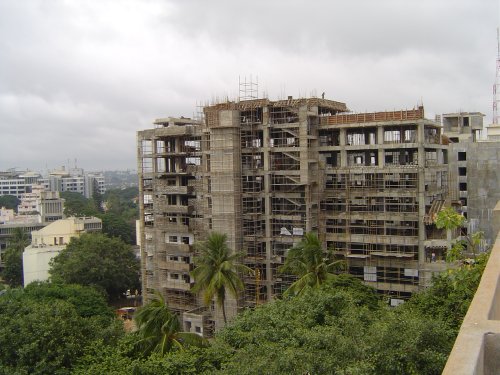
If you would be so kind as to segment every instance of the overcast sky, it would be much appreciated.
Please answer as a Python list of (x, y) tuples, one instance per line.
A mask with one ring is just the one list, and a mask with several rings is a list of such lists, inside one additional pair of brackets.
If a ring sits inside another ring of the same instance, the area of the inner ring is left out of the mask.
[(135, 131), (150, 127), (155, 118), (171, 116), (192, 116), (199, 104), (238, 95), (238, 77), (258, 77), (260, 94), (276, 99), (290, 95), (296, 97), (326, 94), (326, 98), (345, 102), (351, 110), (358, 112), (413, 108), (423, 101), (427, 117), (460, 110), (484, 112), (486, 124), (491, 121), (492, 89), (495, 74), (496, 42), (499, 9), (497, 0), (323, 0), (266, 0), (229, 1), (215, 0), (0, 0), (0, 170), (11, 168), (43, 170), (76, 163), (89, 170), (136, 168)]

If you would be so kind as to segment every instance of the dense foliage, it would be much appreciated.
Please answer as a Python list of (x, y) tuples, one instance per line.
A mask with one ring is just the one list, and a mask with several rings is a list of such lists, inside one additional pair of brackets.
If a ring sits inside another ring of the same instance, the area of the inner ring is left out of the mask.
[(64, 214), (69, 217), (72, 216), (97, 216), (100, 212), (94, 201), (95, 200), (85, 198), (82, 194), (74, 192), (61, 192), (60, 196), (65, 199), (64, 206)]
[[(484, 254), (473, 264), (439, 275), (429, 289), (412, 297), (408, 302), (396, 308), (390, 308), (373, 290), (351, 276), (343, 275), (332, 277), (317, 288), (309, 288), (300, 295), (261, 305), (254, 309), (244, 311), (215, 336), (209, 347), (186, 346), (170, 313), (162, 301), (146, 306), (138, 317), (139, 332), (121, 337), (100, 293), (82, 286), (36, 283), (31, 284), (24, 290), (11, 290), (0, 296), (0, 374), (66, 374), (70, 372), (77, 374), (302, 374), (440, 374), (450, 351), (459, 327), (476, 289), (487, 259)], [(150, 350), (144, 351), (140, 341), (149, 337)], [(162, 350), (162, 343), (168, 343), (168, 350)], [(170, 339), (179, 339), (177, 345)]]
[(411, 310), (416, 314), (422, 315), (432, 319), (437, 319), (445, 322), (457, 332), (471, 302), (481, 278), (488, 259), (488, 254), (481, 254), (476, 259), (475, 264), (464, 264), (460, 268), (439, 274), (433, 280), (433, 285), (427, 289), (413, 296), (408, 303), (404, 304), (402, 308)]
[[(359, 373), (374, 374), (401, 374), (406, 373), (439, 374), (453, 343), (453, 334), (443, 322), (431, 321), (419, 315), (397, 310), (390, 310), (381, 304), (373, 305), (372, 292), (367, 291), (364, 299), (358, 285), (355, 299), (347, 289), (340, 290), (327, 283), (318, 289), (310, 289), (301, 296), (265, 305), (254, 311), (245, 313), (238, 317), (234, 323), (221, 333), (218, 339), (223, 341), (237, 351), (225, 364), (223, 373), (253, 374), (262, 373), (285, 374), (295, 373), (328, 374), (338, 373), (343, 374)], [(425, 352), (426, 360), (420, 355)], [(354, 286), (358, 280), (352, 280)]]
[(65, 209), (64, 211), (67, 216), (92, 216), (99, 217), (103, 223), (103, 233), (113, 237), (119, 237), (125, 242), (131, 244), (135, 244), (135, 221), (138, 217), (138, 206), (135, 200), (138, 195), (138, 188), (127, 188), (125, 189), (113, 189), (109, 190), (102, 196), (95, 192), (93, 199), (88, 199), (78, 193), (68, 192), (60, 193), (65, 200)]
[(139, 263), (131, 247), (118, 238), (111, 238), (103, 234), (94, 233), (90, 234), (84, 234), (78, 238), (72, 238), (70, 242), (51, 262), (50, 276), (53, 281), (100, 287), (107, 293), (110, 299), (117, 299), (128, 289), (134, 290), (139, 287)]
[(75, 308), (79, 316), (84, 317), (100, 316), (110, 318), (114, 317), (114, 313), (107, 303), (105, 294), (97, 289), (76, 284), (62, 284), (46, 282), (33, 282), (24, 288), (24, 294), (32, 300), (39, 302), (49, 302), (57, 300), (62, 300), (72, 304)]
[(10, 195), (1, 195), (0, 198), (0, 208), (4, 207), (8, 209), (12, 209), (16, 212), (17, 212), (17, 208), (20, 202), (20, 201), (16, 196)]
[[(52, 285), (45, 283), (41, 284), (32, 284), (26, 289), (12, 289), (0, 296), (0, 375), (21, 374), (69, 374), (72, 367), (92, 343), (100, 342), (106, 345), (115, 345), (119, 337), (123, 335), (122, 327), (110, 312), (102, 295), (93, 289), (77, 286)], [(91, 301), (92, 309), (80, 306), (88, 297)]]
[(23, 266), (22, 255), (25, 247), (29, 245), (29, 238), (22, 228), (14, 228), (11, 238), (9, 239), (8, 246), (2, 257), (3, 267), (2, 273), (1, 275), (4, 281), (12, 287), (15, 287), (23, 285)]
[(456, 271), (440, 275), (435, 282), (435, 286), (420, 294), (415, 295), (409, 302), (396, 308), (389, 308), (377, 295), (375, 291), (351, 276), (345, 275), (334, 277), (318, 288), (308, 288), (302, 295), (262, 305), (253, 310), (246, 310), (216, 336), (210, 347), (201, 349), (190, 347), (182, 351), (169, 352), (162, 358), (155, 354), (146, 358), (134, 356), (129, 336), (116, 348), (97, 349), (88, 355), (80, 362), (77, 373), (146, 374), (162, 373), (167, 374), (305, 374), (440, 374), (453, 344), (458, 328), (478, 284), (484, 265), (484, 259), (474, 265), (463, 267)]

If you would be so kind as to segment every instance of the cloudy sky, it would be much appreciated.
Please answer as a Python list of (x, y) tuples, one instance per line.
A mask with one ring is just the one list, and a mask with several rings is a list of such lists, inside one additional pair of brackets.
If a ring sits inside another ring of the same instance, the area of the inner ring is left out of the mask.
[(240, 1), (209, 0), (0, 0), (0, 170), (11, 168), (43, 170), (73, 163), (90, 170), (135, 168), (135, 131), (150, 127), (154, 118), (170, 116), (192, 116), (199, 104), (238, 95), (238, 77), (258, 77), (259, 94), (272, 98), (320, 95), (325, 92), (327, 98), (344, 102), (355, 112), (412, 108), (423, 102), (427, 117), (458, 110), (483, 112), (490, 122), (496, 53), (496, 28), (499, 22), (498, 0), (308, 0), (262, 0)]

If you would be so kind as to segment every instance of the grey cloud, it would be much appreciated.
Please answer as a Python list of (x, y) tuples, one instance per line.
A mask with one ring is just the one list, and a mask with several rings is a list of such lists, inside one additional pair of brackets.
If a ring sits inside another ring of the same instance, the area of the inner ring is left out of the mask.
[(154, 118), (168, 116), (191, 116), (199, 103), (238, 95), (238, 75), (258, 75), (260, 92), (267, 92), (271, 98), (287, 95), (317, 95), (324, 91), (329, 98), (346, 102), (355, 111), (394, 109), (413, 107), (422, 99), (429, 114), (458, 110), (479, 110), (490, 116), (492, 83), (494, 79), (495, 35), (498, 10), (496, 1), (452, 0), (408, 2), (384, 0), (378, 1), (307, 1), (303, 0), (242, 2), (215, 0), (210, 1), (110, 0), (77, 2), (33, 0), (29, 2), (3, 0), (0, 6), (0, 170), (14, 166), (26, 168), (56, 167), (67, 160), (77, 158), (82, 166), (90, 169), (135, 167), (135, 131), (149, 127)]

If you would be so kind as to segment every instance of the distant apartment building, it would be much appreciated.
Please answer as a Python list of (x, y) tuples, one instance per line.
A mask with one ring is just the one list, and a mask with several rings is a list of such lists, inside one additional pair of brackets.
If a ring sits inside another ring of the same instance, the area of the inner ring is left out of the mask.
[(70, 242), (71, 238), (78, 237), (83, 233), (101, 231), (102, 227), (102, 221), (94, 217), (73, 217), (65, 219), (58, 220), (37, 231), (33, 231), (31, 235), (31, 244), (27, 247), (23, 253), (23, 274), (24, 286), (34, 281), (44, 281), (49, 279), (50, 260), (59, 254), (66, 246)]
[(21, 219), (30, 217), (39, 222), (46, 224), (63, 218), (64, 204), (64, 199), (60, 198), (58, 191), (46, 191), (42, 185), (32, 185), (32, 192), (23, 194), (21, 198), (21, 201), (17, 209), (17, 217)]
[(10, 195), (15, 196), (19, 199), (24, 194), (31, 191), (31, 186), (34, 184), (38, 184), (41, 177), (40, 173), (32, 172), (22, 172), (8, 171), (6, 172), (0, 172), (0, 195)]
[(32, 192), (33, 185), (42, 185), (47, 191), (66, 192), (66, 191), (79, 193), (87, 198), (91, 198), (96, 190), (100, 195), (105, 193), (105, 188), (104, 175), (101, 173), (89, 173), (80, 168), (75, 168), (67, 170), (63, 167), (59, 170), (53, 170), (45, 177), (36, 172), (17, 172), (13, 171), (5, 172), (0, 172), (0, 195), (13, 195), (20, 199), (23, 194)]
[(50, 223), (64, 218), (63, 209), (64, 211), (64, 199), (60, 198), (58, 192), (45, 191), (44, 187), (40, 185), (32, 185), (32, 193), (25, 193), (21, 195), (21, 201), (17, 208), (17, 214), (13, 209), (9, 210), (2, 208), (0, 211), (0, 270), (2, 267), (2, 255), (15, 228), (22, 228), (24, 232), (28, 235), (33, 231), (39, 230)]
[(63, 167), (59, 170), (54, 170), (49, 173), (48, 177), (41, 181), (48, 190), (53, 191), (65, 192), (67, 191), (81, 194), (87, 198), (91, 198), (96, 191), (100, 194), (105, 194), (105, 181), (103, 173), (89, 173), (85, 172), (80, 168), (75, 168), (67, 170)]
[(180, 118), (156, 119), (154, 128), (138, 132), (138, 162), (141, 218), (140, 229), (144, 296), (148, 300), (157, 289), (173, 309), (183, 314), (185, 329), (193, 329), (193, 321), (207, 335), (222, 321), (216, 305), (206, 309), (190, 291), (193, 281), (189, 273), (193, 269), (194, 243), (205, 238), (212, 231), (227, 233), (230, 248), (245, 253), (244, 263), (255, 271), (257, 276), (245, 277), (245, 290), (240, 301), (228, 301), (228, 309), (232, 315), (242, 306), (250, 306), (279, 297), (295, 278), (278, 272), (289, 250), (306, 232), (317, 231), (324, 248), (332, 249), (339, 259), (345, 259), (349, 272), (391, 297), (394, 305), (428, 285), (433, 273), (446, 269), (447, 264), (443, 261), (448, 244), (442, 231), (436, 229), (433, 219), (442, 206), (451, 204), (448, 180), (448, 145), (442, 141), (440, 124), (425, 119), (423, 106), (413, 110), (354, 114), (349, 113), (344, 103), (318, 98), (273, 101), (266, 99), (222, 103), (205, 107), (203, 121)]

